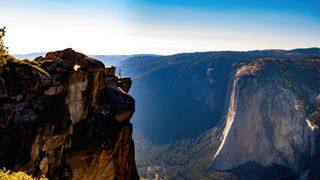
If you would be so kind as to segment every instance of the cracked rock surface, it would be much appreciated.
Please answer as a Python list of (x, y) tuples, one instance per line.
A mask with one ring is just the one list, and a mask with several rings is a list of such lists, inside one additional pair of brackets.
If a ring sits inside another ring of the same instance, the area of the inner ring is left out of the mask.
[(128, 94), (131, 84), (130, 78), (119, 78), (114, 75), (115, 67), (106, 67), (99, 61), (69, 49), (65, 50), (47, 53), (45, 57), (40, 57), (28, 62), (14, 59), (13, 57), (2, 55), (0, 62), (0, 167), (5, 167), (12, 170), (20, 170), (36, 176), (44, 175), (50, 179), (139, 179), (135, 164), (134, 153), (134, 143), (132, 139), (132, 125), (129, 121), (135, 110), (135, 100)]

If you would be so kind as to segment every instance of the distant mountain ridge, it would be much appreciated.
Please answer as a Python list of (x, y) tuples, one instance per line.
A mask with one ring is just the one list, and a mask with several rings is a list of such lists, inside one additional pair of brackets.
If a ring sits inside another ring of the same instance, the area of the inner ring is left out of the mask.
[[(158, 56), (160, 55), (144, 54), (135, 54), (131, 55), (87, 55), (90, 57), (97, 59), (101, 61), (107, 66), (115, 66), (119, 63), (123, 61), (134, 57), (149, 56)], [(14, 54), (12, 55), (19, 59), (28, 59), (32, 60), (40, 56), (45, 56), (46, 53), (44, 52), (34, 52), (36, 53), (20, 54)]]
[(12, 55), (18, 59), (28, 59), (32, 60), (36, 58), (37, 57), (41, 56), (45, 56), (46, 52), (33, 52), (35, 53), (21, 54), (14, 54)]
[(145, 137), (152, 142), (158, 144), (164, 144), (172, 142), (198, 134), (215, 126), (219, 121), (225, 117), (228, 109), (230, 92), (232, 87), (233, 78), (237, 68), (256, 59), (269, 57), (274, 58), (301, 59), (320, 57), (320, 48), (304, 48), (306, 49), (282, 50), (266, 50), (244, 51), (224, 51), (184, 53), (166, 56), (150, 56), (132, 57), (118, 64), (118, 68), (122, 70), (124, 75), (132, 77), (134, 82), (131, 91), (136, 100), (136, 113), (134, 114), (133, 121), (134, 126), (141, 130)]

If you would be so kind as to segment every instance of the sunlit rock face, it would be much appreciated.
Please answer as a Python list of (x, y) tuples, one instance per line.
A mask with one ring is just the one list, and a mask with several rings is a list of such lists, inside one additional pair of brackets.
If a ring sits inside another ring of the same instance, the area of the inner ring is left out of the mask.
[(134, 153), (134, 144), (132, 138), (132, 126), (129, 121), (135, 110), (135, 101), (128, 93), (132, 81), (128, 78), (119, 78), (114, 75), (115, 67), (106, 68), (101, 62), (69, 49), (65, 50), (47, 53), (46, 57), (40, 57), (28, 63), (1, 56), (1, 60), (8, 59), (5, 63), (1, 63), (0, 70), (0, 167), (5, 167), (14, 170), (21, 170), (36, 176), (44, 175), (50, 179), (139, 179), (135, 166)]
[(287, 51), (283, 50), (271, 50), (240, 52), (227, 51), (219, 52), (185, 53), (167, 56), (144, 56), (131, 58), (118, 64), (119, 69), (121, 69), (123, 74), (128, 75), (133, 78), (134, 83), (130, 91), (136, 100), (136, 111), (133, 117), (134, 123), (134, 127), (140, 130), (146, 138), (155, 144), (165, 144), (174, 142), (189, 137), (196, 136), (205, 131), (216, 126), (225, 119), (228, 109), (233, 80), (235, 74), (238, 67), (253, 61), (258, 58), (270, 57), (275, 58), (302, 59), (320, 56), (320, 49), (316, 48), (300, 49)]
[(295, 61), (279, 59), (260, 59), (248, 65), (241, 67), (238, 71), (234, 82), (226, 124), (222, 137), (221, 144), (212, 162), (211, 168), (221, 170), (229, 170), (253, 161), (265, 167), (276, 164), (289, 168), (298, 174), (305, 177), (312, 176), (314, 172), (313, 167), (319, 167), (314, 164), (319, 163), (317, 151), (319, 152), (319, 134), (318, 130), (319, 122), (319, 114), (320, 107), (317, 99), (320, 93), (320, 60), (314, 59), (302, 61), (300, 60)]

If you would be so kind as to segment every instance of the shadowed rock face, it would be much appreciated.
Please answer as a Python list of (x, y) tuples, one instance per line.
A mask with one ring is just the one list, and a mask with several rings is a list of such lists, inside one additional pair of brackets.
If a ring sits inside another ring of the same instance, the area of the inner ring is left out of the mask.
[(122, 69), (122, 74), (129, 75), (135, 82), (130, 91), (133, 96), (136, 100), (136, 111), (133, 117), (134, 127), (140, 130), (146, 138), (155, 144), (165, 144), (174, 142), (189, 137), (193, 137), (214, 127), (225, 118), (229, 103), (233, 80), (237, 68), (254, 60), (260, 58), (274, 58), (303, 59), (320, 56), (320, 49), (316, 48), (309, 49), (283, 50), (269, 50), (259, 51), (237, 52), (228, 51), (221, 52), (186, 53), (167, 56), (144, 56), (131, 58), (118, 64), (119, 69)]
[(299, 174), (309, 173), (309, 177), (316, 171), (311, 168), (319, 168), (315, 164), (319, 163), (317, 154), (319, 141), (318, 129), (320, 108), (317, 98), (320, 93), (320, 60), (309, 60), (299, 61), (290, 60), (262, 59), (244, 66), (239, 69), (235, 78), (226, 125), (223, 134), (221, 144), (213, 160), (212, 168), (222, 170), (229, 170), (245, 164), (249, 162), (254, 162), (264, 166), (270, 166), (274, 164), (290, 168), (295, 172)]
[[(51, 52), (44, 57), (37, 58), (32, 62), (25, 62), (16, 60), (12, 57), (6, 56), (1, 56), (0, 71), (0, 167), (5, 167), (14, 170), (21, 170), (37, 176), (44, 175), (51, 179), (138, 179), (134, 157), (134, 144), (132, 138), (132, 126), (129, 121), (135, 110), (134, 99), (127, 93), (130, 88), (131, 82), (130, 78), (119, 78), (114, 75), (114, 67), (106, 68), (101, 62), (69, 49), (63, 51)], [(74, 70), (75, 64), (81, 67)]]

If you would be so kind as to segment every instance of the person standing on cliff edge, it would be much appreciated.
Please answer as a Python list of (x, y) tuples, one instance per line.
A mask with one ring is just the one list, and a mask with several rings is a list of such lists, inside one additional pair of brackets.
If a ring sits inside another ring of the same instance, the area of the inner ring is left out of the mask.
[(121, 69), (119, 69), (119, 77), (121, 78), (122, 77), (121, 73)]

